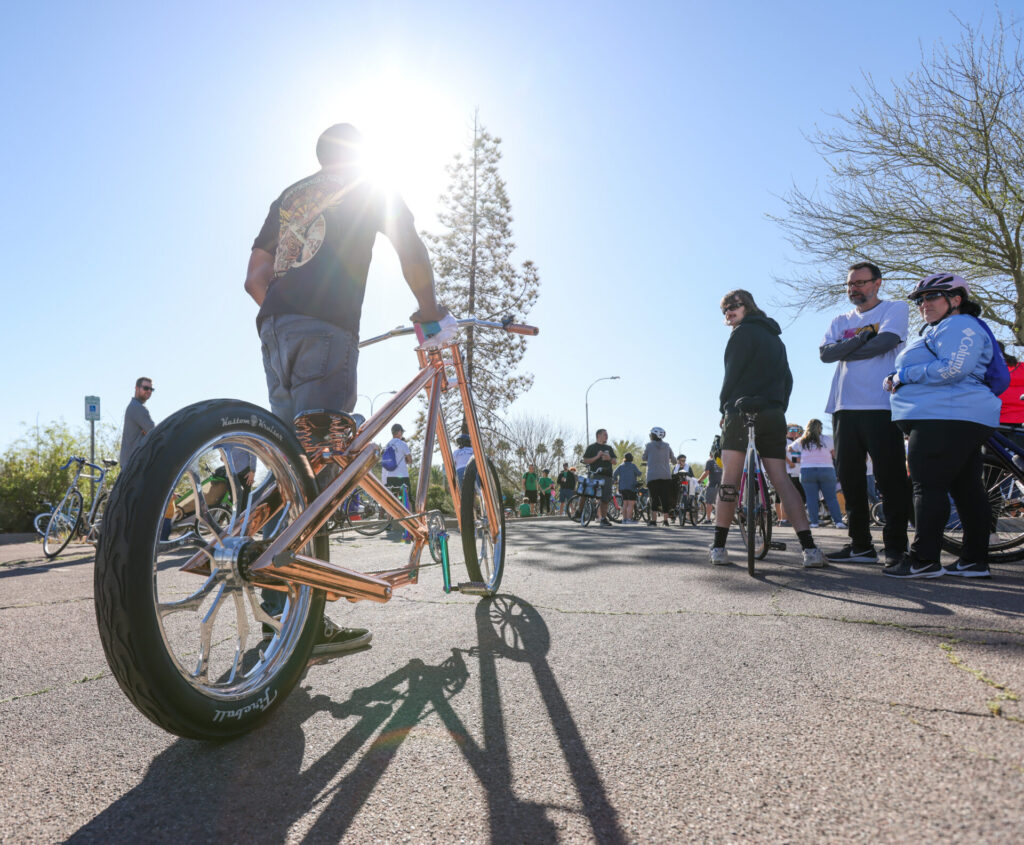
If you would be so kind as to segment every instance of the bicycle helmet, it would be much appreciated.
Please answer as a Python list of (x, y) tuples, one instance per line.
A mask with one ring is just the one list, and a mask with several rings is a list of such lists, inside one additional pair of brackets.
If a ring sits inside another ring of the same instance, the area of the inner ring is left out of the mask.
[(964, 278), (958, 275), (947, 273), (938, 273), (926, 277), (919, 282), (910, 294), (909, 298), (914, 301), (931, 292), (950, 293), (958, 289), (962, 289), (965, 295), (970, 293), (970, 286)]
[(471, 437), (467, 434), (461, 434), (457, 436), (455, 441), (457, 446), (462, 447), (467, 447), (471, 445)]
[(651, 429), (650, 434), (658, 438), (659, 439), (663, 439), (666, 435), (666, 431), (662, 428), (656, 426)]

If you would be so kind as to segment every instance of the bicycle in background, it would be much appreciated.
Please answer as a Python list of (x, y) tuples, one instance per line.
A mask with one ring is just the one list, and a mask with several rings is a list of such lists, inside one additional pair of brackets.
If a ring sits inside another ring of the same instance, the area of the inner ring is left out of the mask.
[[(75, 536), (81, 535), (86, 543), (98, 543), (100, 529), (107, 501), (107, 494), (104, 490), (107, 473), (119, 462), (103, 458), (101, 466), (88, 462), (83, 457), (73, 456), (60, 469), (65, 472), (74, 462), (78, 464), (77, 470), (60, 503), (48, 513), (40, 513), (35, 520), (36, 530), (42, 532), (44, 554), (51, 559), (57, 556)], [(99, 482), (89, 511), (83, 514), (84, 500), (78, 485), (86, 466), (97, 474), (85, 475), (85, 480)]]

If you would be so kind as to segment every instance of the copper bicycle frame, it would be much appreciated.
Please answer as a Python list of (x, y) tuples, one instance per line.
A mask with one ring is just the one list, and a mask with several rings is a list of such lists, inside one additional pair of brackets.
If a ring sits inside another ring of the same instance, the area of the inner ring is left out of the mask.
[[(329, 455), (342, 471), (252, 563), (249, 570), (252, 581), (261, 586), (287, 591), (289, 582), (324, 590), (328, 599), (388, 601), (394, 588), (417, 582), (420, 556), (429, 538), (425, 508), (435, 437), (442, 456), (446, 479), (461, 531), (463, 527), (453, 456), (440, 405), (442, 394), (452, 388), (445, 371), (447, 354), (453, 367), (474, 455), (485, 455), (477, 416), (457, 342), (433, 351), (416, 350), (421, 369), (415, 377), (360, 428), (342, 453)], [(358, 486), (374, 499), (412, 535), (413, 545), (407, 567), (365, 574), (295, 552), (309, 543), (341, 504)], [(401, 410), (422, 390), (428, 393), (428, 413), (423, 450), (413, 511), (406, 508), (370, 471), (379, 460), (380, 450), (372, 441)], [(492, 544), (499, 544), (500, 502), (496, 504), (490, 472), (480, 471), (479, 476)], [(258, 502), (250, 503), (249, 531), (254, 532), (272, 516), (270, 508), (260, 506), (271, 494), (267, 490)], [(181, 568), (186, 571), (203, 572), (198, 555)], [(533, 328), (514, 326), (505, 330), (535, 333)]]

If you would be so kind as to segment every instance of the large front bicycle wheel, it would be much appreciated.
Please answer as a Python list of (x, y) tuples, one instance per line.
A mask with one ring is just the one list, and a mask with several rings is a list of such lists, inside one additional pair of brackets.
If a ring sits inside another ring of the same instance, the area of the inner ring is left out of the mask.
[(43, 539), (43, 548), (45, 556), (51, 559), (57, 556), (67, 545), (77, 532), (80, 524), (83, 507), (82, 496), (78, 490), (73, 489), (68, 491), (61, 503), (54, 511), (46, 527)]
[(34, 520), (34, 527), (36, 532), (40, 538), (45, 537), (46, 529), (53, 512), (47, 511), (37, 515)]
[(767, 555), (770, 548), (770, 540), (772, 531), (773, 517), (772, 497), (768, 491), (764, 475), (759, 473), (757, 487), (758, 504), (755, 514), (756, 553), (757, 560), (763, 560)]
[[(1014, 562), (1024, 559), (1024, 484), (1015, 470), (1007, 467), (998, 455), (983, 454), (982, 478), (987, 494), (991, 510), (988, 563)], [(951, 513), (943, 534), (942, 543), (943, 549), (959, 556), (962, 552), (964, 543), (963, 528), (955, 509), (951, 507)]]
[(478, 481), (479, 468), (475, 457), (467, 466), (463, 481), (460, 503), (461, 534), (466, 566), (471, 581), (483, 583), (484, 595), (491, 596), (498, 591), (503, 574), (505, 553), (505, 519), (500, 486), (497, 473), (489, 459), (487, 464), (492, 510), (497, 516), (498, 524), (493, 531), (484, 497), (484, 485)]
[(565, 516), (572, 521), (579, 521), (580, 515), (579, 510), (583, 502), (583, 497), (578, 494), (571, 497), (566, 503), (565, 508)]
[[(110, 667), (121, 688), (140, 711), (165, 730), (188, 738), (218, 740), (245, 733), (260, 724), (278, 707), (303, 674), (323, 615), (324, 593), (279, 581), (280, 590), (263, 590), (264, 604), (247, 568), (267, 543), (281, 534), (317, 494), (317, 484), (291, 428), (260, 407), (231, 399), (198, 403), (173, 414), (148, 434), (113, 488), (103, 523), (95, 566), (95, 608), (100, 637)], [(240, 449), (250, 453), (256, 481), (245, 510), (234, 508), (224, 526), (202, 496), (202, 481), (213, 467), (226, 464), (234, 502), (241, 502), (233, 462)], [(198, 525), (166, 540), (165, 516), (181, 496), (194, 495)], [(301, 550), (322, 559), (329, 555), (324, 534)]]

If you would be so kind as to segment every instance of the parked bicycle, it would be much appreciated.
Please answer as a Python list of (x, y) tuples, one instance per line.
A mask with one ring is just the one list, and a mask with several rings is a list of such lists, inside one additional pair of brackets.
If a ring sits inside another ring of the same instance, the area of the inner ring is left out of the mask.
[(773, 507), (766, 474), (755, 445), (755, 426), (757, 414), (761, 407), (756, 397), (737, 400), (736, 407), (744, 416), (744, 423), (748, 430), (748, 441), (739, 491), (739, 504), (734, 519), (741, 528), (741, 535), (746, 547), (748, 573), (753, 576), (755, 572), (755, 559), (763, 560), (772, 546), (771, 541)]
[[(61, 467), (61, 471), (67, 470), (74, 462), (78, 465), (75, 474), (60, 503), (50, 511), (37, 515), (35, 522), (36, 530), (42, 534), (44, 555), (52, 560), (77, 536), (81, 536), (88, 543), (97, 543), (107, 501), (107, 494), (104, 490), (107, 473), (119, 462), (103, 458), (101, 466), (88, 462), (83, 457), (73, 456)], [(90, 509), (83, 514), (84, 500), (78, 485), (86, 466), (97, 474), (86, 475), (84, 480), (98, 482)]]
[[(101, 640), (110, 667), (125, 694), (149, 719), (166, 730), (185, 737), (218, 740), (250, 731), (275, 711), (305, 672), (326, 600), (388, 602), (395, 589), (418, 582), (422, 549), (432, 545), (441, 557), (442, 589), (475, 596), (495, 596), (504, 574), (506, 536), (499, 478), (487, 454), (457, 339), (438, 348), (416, 349), (420, 371), (362, 426), (346, 413), (327, 410), (299, 414), (292, 425), (253, 404), (232, 400), (202, 401), (171, 415), (146, 436), (113, 490), (95, 566), (95, 606)], [(345, 499), (360, 488), (412, 536), (407, 566), (366, 573), (331, 561), (325, 525)], [(417, 489), (408, 509), (371, 473), (382, 452), (373, 439), (423, 390), (427, 397), (427, 416)], [(232, 452), (238, 448), (254, 456), (254, 485), (246, 506), (234, 508), (228, 526), (217, 526), (201, 492), (201, 467), (215, 460), (227, 466), (234, 502), (239, 502)], [(458, 521), (467, 580), (453, 583), (446, 522), (439, 512), (425, 509), (434, 446), (439, 447)], [(467, 465), (461, 490), (450, 481), (457, 476), (440, 398), (456, 389), (476, 459)], [(159, 539), (165, 509), (188, 489), (196, 494), (197, 518), (210, 534), (193, 531), (168, 542)], [(470, 319), (458, 321), (461, 327), (533, 335), (538, 330), (529, 326)], [(260, 606), (259, 587), (287, 594), (283, 614), (272, 617)], [(360, 343), (360, 347), (420, 331), (418, 326), (399, 328)], [(318, 482), (317, 473), (331, 462), (339, 469), (333, 480)], [(271, 632), (261, 642), (261, 625)]]

